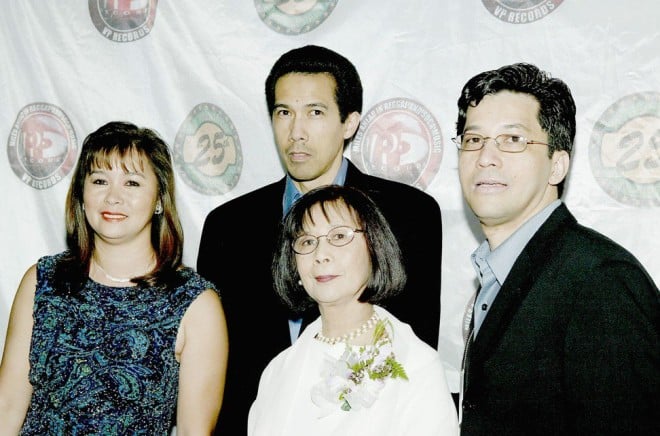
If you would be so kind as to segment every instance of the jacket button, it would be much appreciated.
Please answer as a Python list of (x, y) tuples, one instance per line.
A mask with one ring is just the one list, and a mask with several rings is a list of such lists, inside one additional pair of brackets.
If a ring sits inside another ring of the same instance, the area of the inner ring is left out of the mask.
[(462, 406), (463, 410), (474, 410), (476, 406), (475, 405), (475, 404), (469, 401), (463, 400)]

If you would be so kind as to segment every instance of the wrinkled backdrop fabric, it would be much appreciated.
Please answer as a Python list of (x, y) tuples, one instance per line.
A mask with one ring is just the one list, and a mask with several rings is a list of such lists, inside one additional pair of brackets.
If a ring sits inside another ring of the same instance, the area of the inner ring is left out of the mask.
[[(8, 0), (0, 16), (0, 143), (7, 149), (0, 160), (2, 207), (0, 231), (0, 347), (4, 342), (11, 303), (23, 272), (41, 256), (65, 249), (64, 200), (83, 137), (109, 120), (125, 120), (156, 129), (172, 147), (175, 160), (178, 204), (185, 232), (184, 262), (194, 267), (204, 217), (214, 207), (282, 176), (266, 108), (263, 85), (270, 66), (285, 50), (312, 43), (338, 50), (356, 64), (364, 83), (363, 121), (356, 139), (345, 151), (365, 172), (406, 182), (430, 193), (442, 207), (444, 236), (442, 272), (442, 311), (439, 351), (445, 363), (451, 391), (458, 391), (464, 311), (478, 283), (468, 258), (483, 236), (462, 200), (457, 174), (457, 151), (450, 139), (455, 135), (456, 103), (461, 87), (473, 74), (514, 62), (531, 62), (569, 83), (577, 103), (577, 137), (565, 200), (579, 220), (618, 241), (640, 259), (657, 283), (660, 279), (660, 263), (657, 258), (660, 227), (660, 33), (657, 23), (660, 6), (656, 0), (461, 0), (387, 2), (380, 0), (199, 0), (192, 2), (145, 0), (96, 0), (69, 2)], [(249, 261), (245, 287), (249, 289)], [(252, 229), (226, 229), (247, 232)]]

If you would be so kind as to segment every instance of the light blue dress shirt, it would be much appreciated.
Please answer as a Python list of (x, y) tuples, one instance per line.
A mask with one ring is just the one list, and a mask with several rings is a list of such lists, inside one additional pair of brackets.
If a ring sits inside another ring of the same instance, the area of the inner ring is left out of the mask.
[(478, 275), (481, 287), (475, 299), (473, 310), (473, 334), (475, 338), (479, 329), (499, 292), (502, 285), (516, 260), (529, 241), (557, 207), (561, 204), (561, 200), (555, 200), (526, 222), (499, 246), (492, 252), (487, 239), (471, 254), (471, 261)]

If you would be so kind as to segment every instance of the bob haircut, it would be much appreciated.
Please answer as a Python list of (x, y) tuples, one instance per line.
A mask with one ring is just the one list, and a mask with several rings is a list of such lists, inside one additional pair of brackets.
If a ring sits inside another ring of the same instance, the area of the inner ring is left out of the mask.
[(327, 185), (312, 190), (301, 197), (292, 207), (283, 220), (276, 251), (273, 257), (272, 267), (275, 290), (282, 300), (294, 311), (300, 313), (316, 305), (299, 281), (300, 277), (297, 270), (296, 256), (300, 256), (293, 251), (293, 241), (299, 236), (305, 233), (305, 224), (313, 222), (311, 213), (313, 209), (318, 207), (327, 218), (329, 209), (346, 211), (353, 216), (359, 228), (363, 230), (372, 267), (370, 279), (358, 300), (362, 302), (377, 303), (402, 291), (406, 282), (406, 275), (400, 249), (387, 221), (371, 198), (363, 192), (355, 188), (336, 185)]
[(183, 240), (183, 231), (176, 208), (174, 178), (171, 156), (167, 145), (155, 131), (126, 122), (112, 121), (102, 126), (85, 138), (66, 198), (65, 211), (65, 220), (68, 251), (55, 270), (55, 289), (59, 292), (67, 294), (75, 294), (84, 284), (89, 273), (90, 262), (94, 249), (94, 231), (86, 220), (83, 204), (83, 193), (86, 179), (94, 169), (112, 169), (115, 164), (119, 163), (124, 171), (135, 169), (143, 171), (148, 164), (154, 170), (158, 185), (158, 200), (162, 206), (162, 213), (153, 213), (151, 225), (151, 241), (156, 254), (156, 265), (152, 271), (141, 277), (132, 278), (132, 282), (142, 286), (163, 286), (167, 283), (172, 284), (178, 270), (182, 264)]

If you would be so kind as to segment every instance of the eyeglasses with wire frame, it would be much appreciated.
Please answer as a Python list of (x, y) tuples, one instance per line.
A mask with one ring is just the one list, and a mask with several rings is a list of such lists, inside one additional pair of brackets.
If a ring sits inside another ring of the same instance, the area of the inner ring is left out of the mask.
[(501, 151), (509, 153), (519, 153), (525, 151), (528, 145), (531, 144), (548, 145), (547, 143), (531, 140), (523, 136), (511, 134), (501, 134), (495, 137), (484, 137), (478, 134), (468, 133), (453, 137), (452, 140), (460, 151), (476, 151), (481, 150), (489, 139), (493, 139), (498, 149)]
[(325, 238), (330, 245), (337, 247), (345, 246), (352, 242), (356, 233), (363, 233), (363, 229), (355, 229), (348, 226), (337, 226), (332, 229), (325, 235), (315, 236), (308, 234), (304, 234), (293, 240), (292, 247), (295, 253), (302, 255), (310, 254), (315, 251), (319, 244), (320, 238)]

